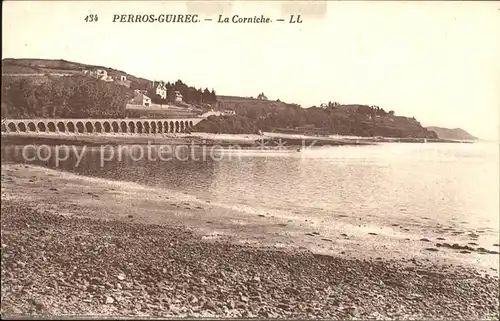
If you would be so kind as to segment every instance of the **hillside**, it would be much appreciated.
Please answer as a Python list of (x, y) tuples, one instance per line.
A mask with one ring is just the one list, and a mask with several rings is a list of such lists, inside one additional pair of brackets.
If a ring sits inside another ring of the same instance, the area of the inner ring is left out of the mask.
[(49, 76), (40, 77), (2, 77), (2, 103), (1, 114), (2, 118), (106, 118), (123, 118), (126, 114), (125, 107), (126, 103), (132, 96), (132, 90), (124, 86), (117, 85), (82, 75), (76, 75), (69, 77)]
[(2, 76), (13, 76), (21, 74), (27, 76), (31, 74), (34, 76), (55, 75), (64, 75), (81, 74), (84, 70), (97, 69), (103, 69), (107, 71), (109, 76), (118, 76), (125, 75), (131, 82), (131, 88), (147, 88), (150, 81), (146, 79), (137, 77), (126, 73), (126, 72), (103, 66), (78, 63), (64, 60), (34, 59), (22, 59), (6, 58), (2, 60)]
[[(36, 115), (40, 117), (45, 116), (61, 117), (70, 114), (77, 116), (83, 105), (89, 105), (91, 109), (98, 105), (94, 99), (102, 94), (106, 97), (111, 97), (121, 104), (122, 98), (130, 99), (134, 94), (133, 89), (145, 90), (152, 103), (147, 107), (140, 105), (136, 108), (128, 108), (129, 100), (122, 106), (113, 106), (114, 110), (121, 111), (110, 113), (98, 107), (98, 113), (115, 117), (192, 117), (210, 108), (211, 104), (215, 103), (216, 95), (214, 90), (195, 88), (184, 83), (180, 80), (164, 83), (165, 94), (176, 91), (180, 92), (183, 98), (182, 102), (172, 102), (167, 98), (157, 95), (156, 87), (151, 86), (156, 82), (147, 79), (134, 76), (123, 71), (99, 65), (92, 65), (60, 60), (38, 59), (15, 59), (7, 58), (2, 60), (2, 117), (13, 117), (28, 118)], [(95, 77), (88, 77), (89, 73), (97, 69), (106, 70), (108, 76), (112, 77), (114, 81), (109, 82), (99, 80)], [(181, 106), (175, 107), (155, 109), (156, 105), (170, 105)], [(95, 111), (88, 111), (81, 113), (80, 117), (87, 117)], [(89, 89), (91, 93), (99, 95), (91, 97), (82, 92)], [(117, 80), (121, 76), (125, 76), (127, 80), (122, 82)], [(59, 104), (67, 104), (61, 108), (55, 108)], [(76, 86), (79, 82), (83, 86)]]
[(277, 100), (258, 99), (251, 97), (225, 96), (218, 95), (217, 100), (217, 108), (221, 110), (233, 110), (238, 115), (246, 119), (233, 122), (227, 117), (223, 120), (208, 119), (198, 124), (197, 129), (217, 133), (235, 133), (241, 130), (234, 127), (240, 124), (244, 124), (245, 128), (257, 128), (263, 131), (275, 131), (299, 134), (315, 134), (324, 135), (330, 134), (366, 136), (437, 138), (436, 134), (426, 129), (415, 119), (396, 115), (393, 111), (387, 112), (380, 107), (355, 104), (331, 104), (320, 107), (303, 108), (296, 104), (288, 103)]
[[(126, 101), (133, 93), (132, 89), (147, 89), (153, 104), (165, 104), (164, 98), (160, 100), (151, 86), (152, 80), (136, 77), (125, 72), (108, 67), (78, 63), (63, 60), (29, 59), (2, 59), (2, 116), (29, 118), (35, 115), (39, 117), (65, 117), (69, 115), (85, 117), (112, 117), (135, 116), (157, 117), (162, 114), (149, 109), (141, 110), (125, 110)], [(340, 135), (430, 138), (437, 138), (436, 133), (425, 128), (415, 119), (397, 115), (392, 111), (387, 112), (381, 107), (355, 104), (342, 104), (330, 102), (319, 107), (303, 108), (296, 104), (267, 99), (264, 93), (258, 94), (257, 98), (218, 95), (212, 90), (191, 87), (179, 80), (164, 84), (168, 92), (181, 92), (183, 101), (201, 109), (215, 107), (221, 111), (232, 110), (236, 116), (222, 117), (212, 117), (198, 124), (195, 130), (219, 133), (254, 133), (260, 130), (269, 132), (280, 131), (291, 133), (309, 133), (321, 135), (336, 134)], [(130, 88), (125, 89), (121, 86), (85, 77), (83, 70), (103, 69), (107, 71), (109, 76), (126, 76), (131, 83)], [(113, 108), (107, 110), (104, 102), (111, 99)]]
[(427, 127), (427, 129), (435, 132), (440, 139), (457, 140), (478, 140), (478, 138), (472, 135), (466, 131), (460, 128), (456, 128), (452, 129), (440, 127), (430, 126)]

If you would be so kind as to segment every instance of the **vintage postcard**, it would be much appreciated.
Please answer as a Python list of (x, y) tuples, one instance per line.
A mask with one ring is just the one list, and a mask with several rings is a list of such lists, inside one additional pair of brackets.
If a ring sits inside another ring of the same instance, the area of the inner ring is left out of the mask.
[(316, 1), (247, 1), (4, 1), (2, 16), (1, 188), (1, 315), (2, 319), (81, 318), (268, 319), (499, 320), (499, 189), (500, 9), (498, 2)]

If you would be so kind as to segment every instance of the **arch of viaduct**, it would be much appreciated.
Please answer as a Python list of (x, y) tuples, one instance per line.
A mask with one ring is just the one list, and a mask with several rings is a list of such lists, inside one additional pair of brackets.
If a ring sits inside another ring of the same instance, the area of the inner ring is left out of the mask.
[(59, 133), (82, 134), (105, 133), (153, 134), (174, 133), (180, 133), (187, 132), (204, 118), (183, 118), (175, 119), (171, 118), (161, 119), (145, 119), (141, 118), (133, 119), (125, 118), (127, 119), (22, 119), (2, 120), (1, 131), (7, 133)]

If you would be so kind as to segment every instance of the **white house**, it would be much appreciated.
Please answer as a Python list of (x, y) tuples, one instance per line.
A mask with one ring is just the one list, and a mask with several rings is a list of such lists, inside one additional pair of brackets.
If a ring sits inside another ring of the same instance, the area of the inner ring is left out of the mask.
[(104, 69), (95, 69), (91, 71), (85, 70), (83, 72), (84, 74), (89, 75), (103, 81), (109, 82), (113, 82), (114, 80), (114, 78), (108, 75), (107, 71)]
[(96, 69), (92, 71), (91, 74), (100, 79), (104, 76), (105, 77), (107, 77), (107, 71), (103, 69)]
[(146, 106), (150, 106), (151, 104), (151, 99), (147, 96), (142, 93), (138, 93), (132, 100), (131, 103)]
[(156, 94), (162, 98), (160, 99), (166, 99), (167, 97), (167, 90), (164, 82), (159, 82), (156, 88)]

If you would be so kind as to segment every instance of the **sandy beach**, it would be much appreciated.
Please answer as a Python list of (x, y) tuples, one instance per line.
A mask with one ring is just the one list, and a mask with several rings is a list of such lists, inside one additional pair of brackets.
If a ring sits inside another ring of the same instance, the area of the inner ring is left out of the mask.
[[(459, 253), (465, 249), (443, 246), (454, 240), (440, 241), (439, 245), (433, 240), (422, 241), (421, 236), (406, 234), (400, 241), (384, 238), (384, 233), (355, 233), (351, 230), (321, 229), (321, 223), (253, 213), (247, 209), (215, 204), (188, 194), (123, 182), (82, 176), (29, 165), (15, 164), (2, 164), (2, 316), (66, 314), (95, 315), (137, 315), (171, 317), (184, 317), (336, 318), (413, 319), (417, 318), (498, 319), (498, 270), (493, 266), (498, 258), (498, 246), (487, 249), (472, 248), (472, 256)], [(29, 197), (24, 191), (30, 189)]]

